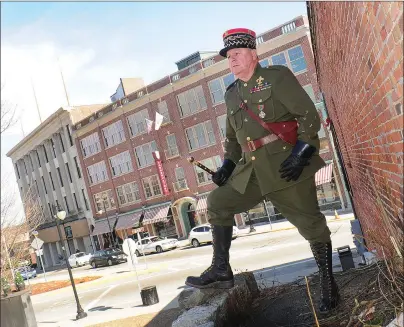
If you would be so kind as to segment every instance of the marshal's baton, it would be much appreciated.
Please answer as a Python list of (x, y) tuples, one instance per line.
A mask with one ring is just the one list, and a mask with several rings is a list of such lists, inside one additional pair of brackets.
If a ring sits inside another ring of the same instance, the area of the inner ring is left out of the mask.
[(215, 173), (215, 172), (211, 170), (207, 167), (198, 161), (195, 160), (194, 157), (188, 157), (188, 159), (187, 159), (190, 163), (195, 165), (202, 169), (203, 170), (211, 175), (214, 175)]

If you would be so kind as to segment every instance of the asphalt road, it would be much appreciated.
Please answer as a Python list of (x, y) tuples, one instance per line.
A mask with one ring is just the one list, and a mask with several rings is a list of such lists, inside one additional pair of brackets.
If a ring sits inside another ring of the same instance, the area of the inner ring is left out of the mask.
[[(39, 326), (86, 326), (100, 322), (147, 313), (157, 312), (164, 308), (177, 307), (178, 303), (176, 297), (185, 288), (184, 281), (188, 275), (198, 275), (211, 264), (212, 248), (209, 244), (198, 248), (186, 248), (178, 249), (161, 254), (147, 255), (147, 270), (142, 257), (136, 274), (126, 263), (111, 267), (92, 269), (85, 267), (73, 269), (74, 277), (88, 275), (99, 275), (104, 277), (93, 282), (78, 285), (77, 288), (81, 305), (88, 314), (87, 318), (78, 321), (74, 321), (77, 309), (71, 287), (38, 295), (32, 296), (32, 300), (37, 321)], [(317, 270), (308, 244), (295, 229), (242, 237), (233, 241), (230, 253), (232, 269), (235, 273), (248, 270), (254, 272), (261, 287), (275, 282), (287, 282), (297, 277), (306, 275)], [(354, 247), (351, 234), (349, 221), (328, 223), (332, 233), (333, 248), (348, 245)], [(139, 288), (153, 285), (157, 287), (160, 302), (155, 305), (146, 307), (142, 306)], [(58, 279), (66, 277), (64, 272), (56, 272), (48, 275), (48, 279), (55, 275)], [(334, 255), (334, 266), (339, 264), (338, 258)]]

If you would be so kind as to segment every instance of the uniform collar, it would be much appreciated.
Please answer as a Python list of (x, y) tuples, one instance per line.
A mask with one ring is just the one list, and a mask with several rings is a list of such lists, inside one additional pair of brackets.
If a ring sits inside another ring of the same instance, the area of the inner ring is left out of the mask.
[(259, 86), (259, 82), (261, 82), (262, 83), (266, 81), (263, 78), (264, 74), (263, 73), (264, 68), (261, 67), (259, 63), (258, 62), (255, 68), (252, 76), (248, 82), (245, 82), (241, 80), (239, 80), (239, 85), (243, 88), (247, 88), (249, 92), (252, 88)]

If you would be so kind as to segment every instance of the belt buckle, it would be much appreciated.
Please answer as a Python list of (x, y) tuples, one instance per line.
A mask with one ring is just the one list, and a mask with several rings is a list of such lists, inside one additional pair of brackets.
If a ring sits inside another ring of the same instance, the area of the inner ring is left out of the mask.
[(247, 144), (248, 147), (251, 152), (255, 151), (256, 150), (256, 146), (254, 142), (253, 141), (249, 141)]

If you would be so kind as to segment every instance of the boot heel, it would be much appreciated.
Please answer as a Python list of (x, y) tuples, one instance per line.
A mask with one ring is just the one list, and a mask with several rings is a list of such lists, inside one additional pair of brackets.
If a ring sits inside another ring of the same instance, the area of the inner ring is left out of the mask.
[(231, 280), (227, 281), (222, 281), (218, 282), (216, 288), (221, 289), (229, 289), (234, 287), (234, 280)]

